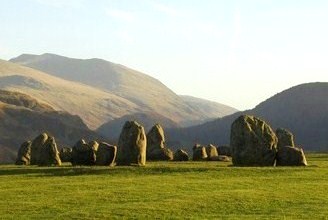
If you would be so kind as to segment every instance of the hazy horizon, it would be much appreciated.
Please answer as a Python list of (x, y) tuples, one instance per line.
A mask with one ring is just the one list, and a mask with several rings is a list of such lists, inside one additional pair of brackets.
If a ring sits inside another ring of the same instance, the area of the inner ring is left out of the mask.
[(50, 53), (77, 58), (100, 58), (127, 66), (157, 78), (175, 92), (182, 95), (188, 95), (219, 102), (242, 110), (251, 108), (268, 98), (283, 90), (302, 83), (321, 81), (328, 81), (328, 52), (328, 31), (325, 27), (328, 20), (328, 2), (324, 1), (230, 1), (156, 1), (142, 0), (133, 2), (124, 0), (120, 1), (56, 0), (32, 0), (22, 1), (15, 0), (4, 2), (0, 10), (0, 24), (2, 28), (0, 39), (0, 58), (8, 60), (23, 53), (36, 54)]

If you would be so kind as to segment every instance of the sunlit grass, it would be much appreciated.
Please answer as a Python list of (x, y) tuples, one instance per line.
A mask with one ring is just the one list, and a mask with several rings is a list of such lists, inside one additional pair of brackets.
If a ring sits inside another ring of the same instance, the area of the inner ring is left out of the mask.
[(231, 167), (229, 163), (217, 162), (186, 162), (182, 163), (168, 162), (159, 162), (147, 163), (147, 167), (115, 167), (111, 168), (97, 167), (30, 167), (0, 166), (0, 208), (1, 218), (24, 219), (28, 218), (59, 219), (74, 218), (78, 219), (131, 218), (147, 219), (160, 218), (187, 218), (262, 219), (266, 218), (283, 219), (325, 219), (328, 214), (328, 154), (312, 154), (308, 156), (309, 167), (293, 167), (246, 168)]

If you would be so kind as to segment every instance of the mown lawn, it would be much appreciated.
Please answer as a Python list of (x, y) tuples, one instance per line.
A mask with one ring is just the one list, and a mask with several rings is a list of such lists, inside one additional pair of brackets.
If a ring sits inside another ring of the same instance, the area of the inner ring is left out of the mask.
[(147, 219), (162, 218), (173, 219), (177, 218), (202, 219), (328, 219), (328, 154), (312, 154), (308, 156), (309, 167), (285, 167), (249, 168), (231, 167), (229, 163), (219, 162), (157, 162), (147, 163), (146, 167), (115, 167), (111, 168), (97, 167), (44, 167), (0, 166), (0, 219), (115, 219), (128, 218)]

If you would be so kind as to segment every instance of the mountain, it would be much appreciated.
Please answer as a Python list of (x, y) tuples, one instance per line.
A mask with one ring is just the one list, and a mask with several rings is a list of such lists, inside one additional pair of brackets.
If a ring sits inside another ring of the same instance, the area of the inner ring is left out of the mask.
[(184, 101), (186, 103), (191, 106), (199, 112), (204, 115), (208, 115), (208, 120), (212, 120), (226, 116), (238, 112), (239, 110), (229, 106), (215, 102), (191, 96), (184, 95), (180, 95), (180, 96)]
[(161, 124), (163, 128), (178, 128), (179, 126), (178, 124), (170, 119), (158, 114), (154, 112), (148, 112), (146, 113), (137, 113), (129, 115), (126, 115), (122, 117), (108, 122), (103, 125), (97, 129), (97, 132), (106, 137), (112, 140), (118, 140), (121, 130), (125, 122), (133, 120), (137, 121), (144, 126), (146, 133), (151, 129), (151, 127), (157, 123)]
[[(222, 117), (225, 110), (218, 109), (217, 113), (214, 111), (216, 107), (211, 109), (210, 115), (201, 107), (194, 105), (200, 102), (185, 101), (186, 98), (180, 97), (168, 88), (158, 80), (147, 75), (119, 64), (115, 64), (105, 60), (99, 59), (75, 59), (53, 54), (34, 55), (28, 54), (24, 54), (16, 58), (11, 59), (10, 61), (39, 70), (60, 78), (74, 82), (79, 82), (110, 94), (114, 95), (123, 99), (130, 103), (133, 107), (125, 104), (120, 108), (131, 113), (122, 112), (122, 114), (109, 117), (104, 122), (129, 114), (140, 112), (155, 112), (184, 126), (201, 122), (214, 117)], [(117, 103), (113, 102), (114, 106)]]
[(22, 93), (0, 90), (0, 163), (11, 162), (15, 159), (17, 151), (21, 143), (27, 140), (31, 140), (41, 133), (47, 132), (51, 135), (55, 136), (57, 144), (60, 146), (71, 146), (78, 140), (83, 137), (89, 140), (102, 138), (90, 129), (85, 125), (80, 117), (71, 115), (66, 112), (56, 111), (50, 106), (44, 103), (42, 103), (30, 96)]
[(236, 113), (204, 124), (187, 128), (171, 129), (167, 130), (169, 142), (177, 144), (191, 146), (194, 142), (207, 143), (213, 143), (218, 145), (229, 144), (230, 140), (230, 127), (233, 121), (239, 116), (243, 114), (247, 114), (254, 115), (263, 119), (269, 123), (274, 129), (281, 127), (289, 129), (294, 133), (296, 140), (296, 144), (301, 145), (306, 150), (313, 150), (328, 151), (328, 82), (318, 82), (316, 83), (309, 83), (296, 86), (277, 94), (256, 106), (254, 109)]
[(43, 72), (26, 67), (6, 61), (0, 60), (0, 89), (12, 91), (16, 91), (33, 96), (36, 99), (53, 107), (54, 109), (59, 110), (66, 111), (74, 115), (79, 115), (89, 127), (95, 129), (105, 122), (112, 119), (120, 117), (125, 114), (129, 114), (143, 110), (140, 107), (128, 100), (118, 96), (92, 87), (81, 83), (64, 80), (60, 78), (52, 76)]

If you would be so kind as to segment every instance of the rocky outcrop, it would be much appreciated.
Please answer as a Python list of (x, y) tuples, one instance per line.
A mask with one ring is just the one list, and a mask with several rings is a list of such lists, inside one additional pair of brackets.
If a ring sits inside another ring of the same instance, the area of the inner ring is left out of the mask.
[(100, 142), (98, 148), (96, 156), (96, 165), (101, 166), (114, 166), (115, 164), (116, 157), (117, 153), (117, 147), (104, 142)]
[(124, 125), (121, 132), (119, 139), (118, 145), (117, 164), (120, 165), (128, 165), (135, 164), (143, 166), (146, 164), (146, 155), (147, 141), (145, 133), (143, 126), (142, 126), (135, 121), (127, 121)]
[(302, 149), (300, 148), (288, 146), (283, 146), (278, 149), (276, 160), (276, 166), (307, 166), (307, 161), (304, 153)]
[(295, 146), (294, 141), (294, 137), (292, 133), (286, 129), (280, 128), (279, 127), (276, 131), (276, 135), (278, 139), (278, 143), (277, 145), (278, 149), (285, 146), (289, 146), (293, 147)]
[(178, 149), (174, 154), (174, 161), (189, 161), (189, 156), (187, 152), (181, 149)]
[(31, 152), (31, 141), (26, 141), (21, 145), (17, 154), (17, 158), (15, 164), (18, 165), (28, 165), (30, 164)]
[(233, 123), (231, 127), (231, 132), (230, 143), (232, 150), (232, 161), (235, 166), (273, 166), (275, 162), (275, 157), (277, 148), (277, 144), (278, 140), (275, 134), (271, 128), (267, 123), (260, 119), (253, 116), (246, 115), (242, 115), (236, 119)]

